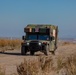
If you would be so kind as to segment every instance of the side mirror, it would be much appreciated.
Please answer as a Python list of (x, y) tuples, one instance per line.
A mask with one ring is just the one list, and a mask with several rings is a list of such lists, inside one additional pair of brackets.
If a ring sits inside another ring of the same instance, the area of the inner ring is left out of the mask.
[(22, 40), (26, 40), (26, 37), (24, 36), (22, 36)]

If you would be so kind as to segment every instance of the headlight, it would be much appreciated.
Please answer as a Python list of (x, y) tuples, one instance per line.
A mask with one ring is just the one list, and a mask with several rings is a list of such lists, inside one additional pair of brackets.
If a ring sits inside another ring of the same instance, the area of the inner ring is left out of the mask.
[(41, 43), (39, 43), (37, 44), (41, 45)]
[(27, 45), (29, 45), (29, 42), (27, 42)]

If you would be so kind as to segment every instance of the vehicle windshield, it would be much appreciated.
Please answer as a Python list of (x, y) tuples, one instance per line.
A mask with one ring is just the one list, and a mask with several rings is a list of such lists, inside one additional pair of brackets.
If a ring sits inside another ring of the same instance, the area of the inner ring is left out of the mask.
[(29, 35), (28, 40), (37, 40), (37, 35)]
[(49, 40), (49, 35), (39, 35), (41, 34), (37, 35), (36, 34), (34, 35), (30, 35), (28, 36), (28, 40)]
[(38, 38), (40, 40), (49, 40), (49, 35), (39, 35)]

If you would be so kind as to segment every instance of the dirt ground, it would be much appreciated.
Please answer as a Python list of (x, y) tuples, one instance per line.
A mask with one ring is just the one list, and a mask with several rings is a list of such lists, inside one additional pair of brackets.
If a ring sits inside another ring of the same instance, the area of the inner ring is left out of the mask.
[[(4, 70), (6, 75), (15, 74), (17, 74), (17, 70), (15, 69), (17, 69), (17, 65), (22, 64), (20, 63), (24, 61), (24, 59), (28, 60), (28, 59), (32, 60), (37, 59), (38, 56), (43, 56), (44, 54), (40, 52), (37, 52), (34, 56), (30, 56), (29, 53), (25, 56), (22, 56), (20, 52), (20, 50), (15, 50), (11, 51), (5, 51), (4, 53), (0, 53), (0, 65)], [(59, 56), (65, 56), (66, 57), (76, 52), (76, 44), (70, 43), (71, 44), (67, 43), (63, 43), (60, 41), (59, 40), (58, 48), (55, 53), (55, 55), (50, 54), (52, 55), (51, 56), (54, 60), (55, 62), (55, 59)], [(52, 74), (53, 74), (53, 73), (52, 72)], [(51, 74), (50, 73), (50, 75), (51, 75)]]

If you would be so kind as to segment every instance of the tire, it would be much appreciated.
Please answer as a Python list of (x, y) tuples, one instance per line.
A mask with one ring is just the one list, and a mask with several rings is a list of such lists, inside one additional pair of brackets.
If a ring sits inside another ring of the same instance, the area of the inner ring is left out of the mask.
[(27, 51), (26, 51), (24, 46), (22, 46), (21, 49), (21, 55), (26, 55)]
[(47, 55), (49, 54), (48, 45), (44, 46), (44, 54)]
[(30, 50), (30, 55), (34, 55), (35, 52), (31, 51)]
[(52, 54), (55, 55), (55, 51), (51, 51)]

